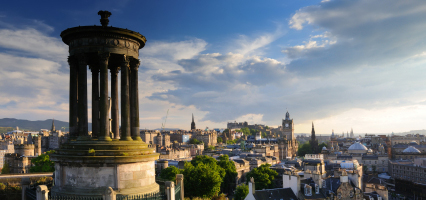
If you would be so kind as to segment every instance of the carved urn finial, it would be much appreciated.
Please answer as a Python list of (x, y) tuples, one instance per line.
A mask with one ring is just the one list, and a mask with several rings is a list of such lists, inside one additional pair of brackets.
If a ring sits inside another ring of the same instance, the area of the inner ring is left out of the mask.
[(109, 18), (111, 15), (112, 14), (108, 11), (102, 11), (102, 10), (98, 12), (98, 15), (102, 16), (101, 17), (100, 21), (103, 27), (107, 27), (109, 22), (108, 16)]

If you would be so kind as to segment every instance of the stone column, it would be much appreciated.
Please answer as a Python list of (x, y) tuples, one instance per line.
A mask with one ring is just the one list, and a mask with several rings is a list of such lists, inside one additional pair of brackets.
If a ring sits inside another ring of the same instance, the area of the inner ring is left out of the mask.
[(98, 137), (99, 135), (99, 127), (100, 129), (99, 120), (99, 66), (97, 65), (92, 65), (94, 66), (90, 66), (92, 73), (92, 138)]
[(125, 54), (124, 56), (123, 54), (123, 60), (121, 66), (121, 136), (120, 140), (126, 140), (130, 141), (132, 140), (130, 130), (130, 111), (129, 90), (129, 61)]
[(78, 136), (78, 84), (78, 66), (76, 62), (75, 58), (70, 56), (69, 58), (68, 56), (68, 61), (70, 68), (70, 82), (69, 103), (69, 124), (70, 140), (75, 140)]
[(183, 181), (184, 177), (183, 174), (176, 174), (176, 185), (180, 185), (181, 189), (180, 188), (181, 194), (180, 192), (181, 200), (185, 199), (184, 198), (184, 179)]
[(88, 139), (88, 127), (87, 94), (87, 63), (85, 54), (81, 54), (77, 56), (78, 64), (78, 140), (83, 140)]
[(116, 193), (111, 187), (107, 187), (109, 188), (106, 188), (103, 195), (103, 199), (106, 200), (116, 200)]
[(165, 192), (167, 196), (167, 200), (175, 200), (175, 191), (174, 182), (170, 181), (166, 181), (165, 184), (165, 188), (166, 186), (165, 190), (166, 190)]
[(108, 60), (111, 54), (107, 53), (100, 53), (98, 56), (99, 60), (100, 76), (100, 100), (99, 104), (100, 118), (100, 132), (97, 140), (111, 141), (111, 139), (109, 135), (109, 114), (108, 109), (109, 105), (108, 100)]
[(114, 139), (119, 139), (119, 111), (118, 98), (119, 100), (118, 93), (118, 81), (117, 77), (119, 69), (118, 65), (117, 67), (112, 67), (110, 68), (111, 76), (111, 115), (112, 122), (111, 127), (111, 131), (114, 135)]
[(26, 195), (26, 193), (25, 195), (27, 188), (28, 190), (30, 183), (31, 185), (31, 182), (29, 178), (22, 178), (21, 180), (21, 184), (22, 200), (27, 200)]
[(39, 200), (48, 200), (48, 195), (49, 191), (46, 185), (39, 185), (38, 187), (37, 185), (36, 194), (36, 199)]
[(133, 140), (143, 141), (142, 140), (140, 136), (139, 123), (139, 110), (138, 89), (138, 70), (140, 63), (141, 62), (137, 59), (132, 59), (130, 63), (130, 71), (131, 69), (130, 76), (130, 84), (131, 82), (130, 89), (130, 108), (131, 114), (130, 112), (131, 120), (131, 135)]

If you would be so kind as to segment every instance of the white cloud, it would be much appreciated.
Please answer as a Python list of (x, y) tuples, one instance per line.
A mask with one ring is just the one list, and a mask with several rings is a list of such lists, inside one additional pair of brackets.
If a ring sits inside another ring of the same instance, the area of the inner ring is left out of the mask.
[(48, 36), (37, 30), (33, 28), (27, 28), (23, 29), (19, 29), (15, 30), (7, 29), (0, 29), (0, 45), (1, 47), (17, 51), (20, 51), (21, 56), (23, 54), (32, 55), (44, 58), (60, 61), (66, 61), (66, 57), (68, 54), (67, 47), (60, 39)]

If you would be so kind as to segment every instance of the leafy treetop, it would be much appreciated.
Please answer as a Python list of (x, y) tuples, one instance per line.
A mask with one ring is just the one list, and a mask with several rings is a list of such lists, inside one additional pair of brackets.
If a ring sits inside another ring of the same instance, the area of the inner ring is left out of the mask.
[(33, 165), (30, 169), (30, 172), (52, 172), (55, 170), (54, 167), (54, 162), (50, 160), (49, 154), (51, 154), (55, 152), (54, 150), (50, 150), (52, 151), (48, 151), (43, 154), (42, 154), (35, 158), (31, 161)]

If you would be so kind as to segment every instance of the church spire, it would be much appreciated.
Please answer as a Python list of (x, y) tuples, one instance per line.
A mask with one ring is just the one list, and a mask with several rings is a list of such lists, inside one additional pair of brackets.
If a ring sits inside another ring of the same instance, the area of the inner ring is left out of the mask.
[(315, 134), (314, 125), (312, 121), (312, 126), (311, 137), (310, 144), (312, 149), (312, 153), (315, 154), (320, 153), (318, 147), (318, 140), (316, 138)]
[(52, 125), (51, 130), (52, 132), (56, 132), (55, 126), (54, 123), (54, 117), (52, 120)]
[(191, 130), (195, 130), (196, 128), (195, 121), (194, 120), (194, 116), (192, 112), (192, 119), (191, 126)]

